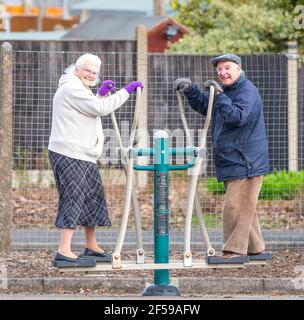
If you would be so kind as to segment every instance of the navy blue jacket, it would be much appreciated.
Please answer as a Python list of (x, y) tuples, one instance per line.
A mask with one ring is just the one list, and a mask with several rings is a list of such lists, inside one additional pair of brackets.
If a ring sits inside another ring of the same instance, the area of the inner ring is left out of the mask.
[[(257, 88), (246, 78), (244, 72), (232, 86), (223, 86), (224, 92), (216, 95), (212, 114), (212, 134), (213, 156), (216, 170), (216, 174), (218, 181), (222, 181), (250, 177), (264, 175), (269, 171), (268, 146), (265, 129), (262, 101)], [(191, 107), (201, 114), (206, 115), (207, 113), (209, 94), (200, 91), (197, 85), (193, 84), (191, 90), (185, 94)]]

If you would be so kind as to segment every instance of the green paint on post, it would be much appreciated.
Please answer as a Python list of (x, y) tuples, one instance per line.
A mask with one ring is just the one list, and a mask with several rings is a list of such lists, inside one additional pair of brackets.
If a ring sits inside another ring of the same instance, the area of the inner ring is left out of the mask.
[[(185, 148), (169, 148), (168, 143), (168, 134), (162, 130), (158, 130), (154, 136), (154, 148), (131, 149), (136, 156), (148, 156), (153, 155), (154, 159), (154, 164), (144, 166), (136, 164), (132, 167), (136, 170), (154, 171), (154, 263), (169, 263), (169, 171), (174, 170), (185, 170), (195, 165), (195, 158), (199, 152), (198, 148), (189, 147)], [(159, 291), (163, 291), (163, 295), (177, 295), (179, 292), (175, 286), (169, 284), (169, 269), (162, 269), (160, 270), (155, 270), (154, 277), (155, 284), (145, 289), (144, 295), (156, 295), (155, 292), (159, 295)], [(181, 165), (169, 165), (169, 154), (178, 155), (193, 155), (193, 160), (189, 163)]]
[[(154, 177), (154, 252), (154, 263), (169, 263), (169, 168), (168, 157), (169, 153), (168, 140), (168, 134), (164, 131), (158, 131), (154, 136), (154, 148), (155, 152), (154, 157), (155, 172)], [(169, 285), (169, 270), (155, 270), (154, 279), (156, 285)]]

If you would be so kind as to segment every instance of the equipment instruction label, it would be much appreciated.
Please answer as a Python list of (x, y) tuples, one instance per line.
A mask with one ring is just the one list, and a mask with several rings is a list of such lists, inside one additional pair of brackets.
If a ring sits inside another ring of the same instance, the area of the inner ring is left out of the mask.
[(158, 172), (156, 176), (156, 202), (157, 218), (156, 222), (157, 228), (157, 234), (167, 234), (168, 232), (168, 215), (169, 211), (168, 188), (169, 188), (168, 183), (168, 173), (166, 172)]

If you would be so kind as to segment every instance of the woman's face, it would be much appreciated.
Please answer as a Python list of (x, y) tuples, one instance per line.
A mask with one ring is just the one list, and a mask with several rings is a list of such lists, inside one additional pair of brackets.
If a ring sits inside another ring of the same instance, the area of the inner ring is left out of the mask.
[(75, 73), (86, 87), (94, 86), (96, 83), (98, 76), (99, 70), (97, 66), (93, 64), (88, 63), (83, 67), (76, 66)]

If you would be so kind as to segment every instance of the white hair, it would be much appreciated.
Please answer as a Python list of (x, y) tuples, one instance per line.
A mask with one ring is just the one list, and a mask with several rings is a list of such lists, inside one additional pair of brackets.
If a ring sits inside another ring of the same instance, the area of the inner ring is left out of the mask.
[(64, 71), (65, 74), (71, 74), (69, 75), (74, 74), (75, 74), (75, 66), (76, 65), (72, 64), (71, 65), (67, 67)]
[(99, 71), (101, 65), (101, 61), (99, 57), (95, 55), (87, 53), (82, 55), (77, 59), (77, 60), (75, 64), (76, 67), (85, 67), (88, 63), (96, 65), (98, 68)]
[[(76, 67), (82, 68), (86, 66), (87, 64), (91, 64), (96, 65), (99, 71), (101, 65), (101, 61), (99, 57), (95, 55), (87, 53), (82, 55), (77, 59), (77, 60), (75, 64), (72, 64), (65, 69), (64, 72), (66, 74), (75, 74)], [(96, 85), (98, 82), (99, 80), (98, 77), (94, 83), (92, 83), (92, 86)]]

